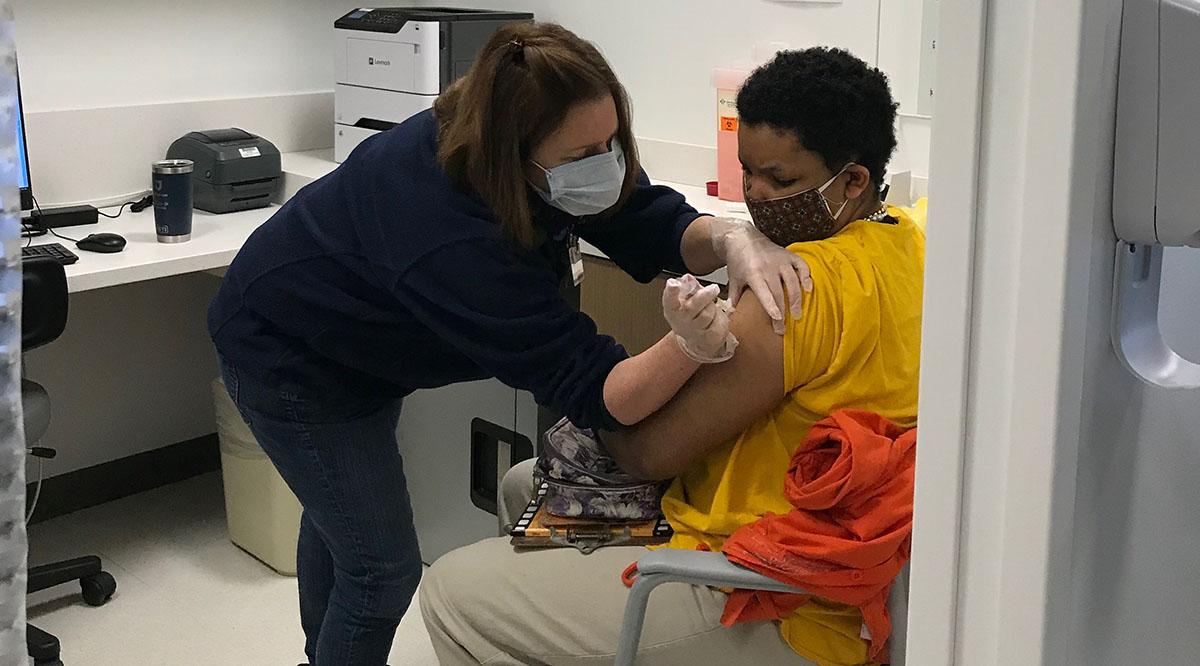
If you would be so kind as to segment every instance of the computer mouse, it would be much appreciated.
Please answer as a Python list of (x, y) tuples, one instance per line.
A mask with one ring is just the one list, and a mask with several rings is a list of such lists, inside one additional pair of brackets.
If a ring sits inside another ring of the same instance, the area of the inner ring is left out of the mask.
[(126, 244), (126, 239), (118, 234), (110, 233), (98, 233), (89, 235), (76, 243), (77, 247), (81, 250), (100, 253), (113, 253), (122, 251)]

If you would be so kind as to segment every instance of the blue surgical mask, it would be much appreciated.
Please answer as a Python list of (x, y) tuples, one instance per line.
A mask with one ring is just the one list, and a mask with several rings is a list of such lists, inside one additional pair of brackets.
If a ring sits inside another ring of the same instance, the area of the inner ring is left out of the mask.
[(571, 215), (578, 217), (598, 214), (612, 207), (620, 198), (626, 174), (625, 156), (618, 140), (614, 138), (610, 152), (589, 157), (547, 169), (534, 162), (546, 175), (549, 191), (534, 188), (547, 203)]

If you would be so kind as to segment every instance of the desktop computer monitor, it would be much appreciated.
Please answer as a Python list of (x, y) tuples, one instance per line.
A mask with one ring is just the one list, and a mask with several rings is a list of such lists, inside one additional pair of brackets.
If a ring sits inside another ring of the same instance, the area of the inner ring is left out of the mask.
[(20, 202), (22, 210), (29, 210), (33, 209), (33, 203), (28, 163), (28, 155), (26, 143), (19, 77), (18, 73), (18, 95), (16, 107), (16, 124), (17, 158), (19, 162), (20, 194)]

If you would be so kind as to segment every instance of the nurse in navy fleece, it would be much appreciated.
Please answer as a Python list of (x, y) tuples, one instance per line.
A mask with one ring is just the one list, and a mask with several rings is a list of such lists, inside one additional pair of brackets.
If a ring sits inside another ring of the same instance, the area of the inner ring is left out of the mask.
[(309, 661), (319, 666), (382, 665), (421, 576), (421, 563), (395, 434), (403, 397), (415, 390), (495, 376), (584, 427), (616, 428), (638, 422), (666, 403), (703, 362), (719, 362), (734, 352), (726, 314), (713, 289), (697, 289), (690, 279), (667, 290), (663, 305), (673, 333), (634, 358), (564, 300), (559, 286), (573, 277), (572, 249), (579, 237), (597, 246), (633, 278), (646, 283), (663, 271), (705, 274), (728, 264), (733, 299), (750, 288), (776, 320), (798, 305), (808, 268), (745, 224), (699, 215), (676, 191), (651, 185), (639, 167), (625, 91), (595, 47), (557, 25), (519, 24), (502, 29), (484, 49), (474, 67), (428, 111), (366, 141), (336, 171), (303, 189), (250, 238), (231, 266), (208, 317), (228, 391), (258, 440), (304, 507), (298, 550), (300, 613)]

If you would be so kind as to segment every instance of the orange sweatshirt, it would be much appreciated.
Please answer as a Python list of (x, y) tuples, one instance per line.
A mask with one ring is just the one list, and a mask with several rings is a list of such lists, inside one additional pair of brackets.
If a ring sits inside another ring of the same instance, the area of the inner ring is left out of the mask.
[[(785, 483), (785, 494), (795, 509), (784, 515), (769, 514), (735, 532), (721, 548), (731, 561), (776, 579), (804, 589), (813, 596), (859, 607), (871, 636), (870, 657), (878, 662), (887, 661), (886, 644), (892, 629), (886, 606), (891, 585), (910, 556), (914, 486), (916, 429), (906, 430), (875, 414), (858, 411), (840, 411), (813, 426), (805, 442), (795, 451)], [(739, 590), (730, 595), (722, 620), (727, 626), (736, 623), (785, 617), (807, 602), (810, 596)]]

